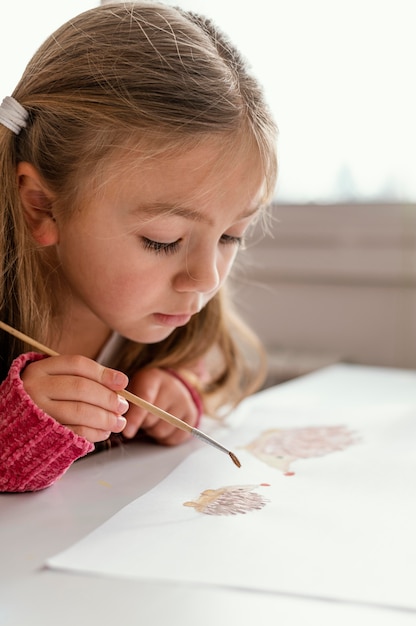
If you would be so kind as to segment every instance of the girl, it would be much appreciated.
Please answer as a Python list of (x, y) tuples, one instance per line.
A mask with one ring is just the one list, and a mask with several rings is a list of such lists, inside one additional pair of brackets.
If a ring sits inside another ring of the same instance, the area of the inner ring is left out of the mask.
[(195, 426), (202, 411), (215, 416), (258, 388), (261, 381), (259, 363), (246, 348), (257, 345), (224, 300), (223, 286), (246, 232), (271, 197), (276, 177), (275, 126), (256, 82), (236, 50), (208, 19), (161, 4), (135, 2), (103, 6), (83, 13), (60, 28), (37, 51), (12, 95), (0, 106), (1, 228), (1, 320), (55, 349), (61, 356), (45, 358), (8, 334), (1, 332), (0, 443), (0, 491), (34, 491), (51, 485), (76, 460), (115, 433), (131, 439), (140, 430), (162, 444), (174, 445), (187, 435), (135, 406), (130, 407), (117, 391), (128, 389)]

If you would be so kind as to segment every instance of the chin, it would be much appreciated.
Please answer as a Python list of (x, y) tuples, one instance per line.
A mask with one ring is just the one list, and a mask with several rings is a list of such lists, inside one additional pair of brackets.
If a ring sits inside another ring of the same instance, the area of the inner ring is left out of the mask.
[(169, 337), (177, 328), (172, 328), (168, 329), (164, 328), (157, 328), (159, 329), (154, 329), (146, 333), (135, 335), (134, 333), (123, 335), (126, 338), (137, 343), (146, 344), (154, 344), (163, 341)]

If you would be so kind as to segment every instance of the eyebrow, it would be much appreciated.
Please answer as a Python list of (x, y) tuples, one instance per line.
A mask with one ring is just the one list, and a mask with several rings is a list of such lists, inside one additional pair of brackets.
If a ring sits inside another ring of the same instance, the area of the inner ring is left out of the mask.
[[(212, 226), (214, 223), (210, 217), (202, 214), (198, 211), (194, 209), (185, 207), (178, 205), (173, 205), (162, 203), (153, 203), (150, 205), (140, 205), (134, 209), (133, 213), (139, 213), (150, 218), (160, 215), (168, 215), (179, 216), (189, 220), (201, 223), (205, 223)], [(238, 215), (236, 221), (246, 219), (256, 214), (261, 209), (260, 205), (258, 205), (252, 209), (245, 211)]]

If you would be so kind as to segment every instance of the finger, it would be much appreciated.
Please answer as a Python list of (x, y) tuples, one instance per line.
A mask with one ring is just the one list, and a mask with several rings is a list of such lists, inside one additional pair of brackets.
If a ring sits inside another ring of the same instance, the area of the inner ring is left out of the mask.
[(148, 435), (158, 441), (161, 441), (171, 436), (177, 429), (170, 424), (159, 419), (156, 419), (156, 421), (152, 420), (145, 420), (142, 426), (142, 430)]
[(72, 375), (93, 380), (113, 390), (117, 390), (124, 389), (128, 383), (128, 378), (123, 372), (105, 367), (93, 360), (81, 355), (60, 355), (62, 356), (50, 357), (44, 361), (45, 372), (51, 375)]
[(150, 416), (150, 420), (153, 425), (156, 422), (158, 418), (149, 414), (147, 410), (131, 404), (129, 409), (125, 415), (127, 422), (125, 429), (123, 431), (123, 435), (127, 438), (133, 438), (137, 433), (144, 423), (147, 417)]
[(84, 438), (91, 443), (96, 443), (107, 440), (112, 433), (109, 431), (104, 431), (99, 429), (95, 429), (89, 428), (85, 426), (75, 426), (65, 425), (66, 427), (77, 435)]
[(51, 378), (51, 383), (46, 390), (48, 401), (55, 402), (63, 401), (72, 402), (78, 402), (104, 409), (115, 414), (123, 414), (128, 410), (129, 406), (127, 400), (112, 390), (93, 380), (79, 376), (57, 375)]
[(192, 435), (188, 432), (183, 431), (161, 421), (160, 420), (157, 424), (149, 428), (143, 428), (147, 435), (148, 435), (154, 439), (159, 443), (163, 445), (176, 445), (184, 442), (190, 439)]
[(126, 420), (123, 416), (115, 414), (110, 411), (81, 402), (59, 401), (53, 405), (53, 416), (57, 421), (70, 427), (83, 427), (112, 432), (120, 432), (126, 427)]
[[(142, 424), (141, 428), (151, 437), (162, 443), (168, 439), (177, 442), (181, 442), (189, 438), (189, 432), (181, 429), (166, 421), (148, 413)], [(190, 426), (194, 426), (196, 423), (198, 418), (198, 414), (195, 406), (191, 402), (188, 409), (184, 414), (183, 405), (180, 413), (178, 406), (174, 405), (167, 409), (170, 413), (179, 415), (181, 413), (181, 420)]]

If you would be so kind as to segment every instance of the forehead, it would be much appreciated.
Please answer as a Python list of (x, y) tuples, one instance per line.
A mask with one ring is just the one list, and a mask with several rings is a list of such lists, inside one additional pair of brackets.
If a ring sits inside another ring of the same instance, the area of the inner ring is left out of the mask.
[(199, 204), (232, 195), (239, 196), (241, 202), (250, 204), (254, 202), (258, 204), (262, 203), (265, 179), (261, 161), (257, 150), (244, 148), (234, 144), (225, 145), (223, 140), (217, 138), (199, 142), (198, 145), (175, 151), (174, 149), (148, 152), (144, 148), (125, 147), (100, 174), (102, 189), (107, 192), (112, 190), (118, 194), (137, 195), (144, 199), (148, 198), (155, 203), (160, 203), (190, 205)]

